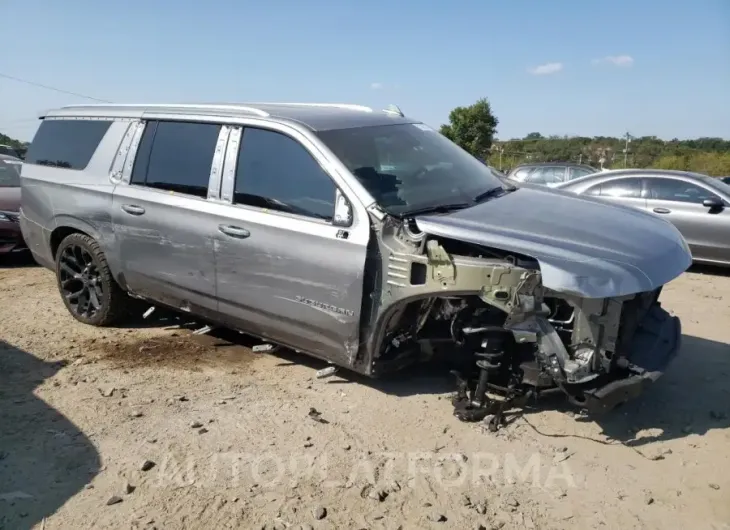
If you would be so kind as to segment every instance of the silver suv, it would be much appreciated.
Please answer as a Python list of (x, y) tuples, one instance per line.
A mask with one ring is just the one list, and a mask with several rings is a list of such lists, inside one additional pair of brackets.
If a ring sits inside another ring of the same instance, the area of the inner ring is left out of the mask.
[[(97, 326), (111, 325), (139, 307), (138, 300), (192, 314), (206, 322), (242, 331), (372, 377), (440, 353), (459, 365), (455, 414), (464, 421), (490, 416), (496, 429), (506, 405), (547, 388), (561, 388), (574, 403), (593, 411), (604, 410), (632, 396), (661, 374), (679, 347), (680, 323), (661, 309), (657, 300), (662, 286), (682, 273), (692, 262), (687, 245), (672, 224), (645, 213), (542, 187), (505, 184), (491, 169), (424, 124), (406, 117), (396, 108), (380, 111), (357, 105), (285, 103), (235, 105), (101, 105), (65, 107), (45, 114), (22, 168), (22, 232), (37, 261), (56, 272), (63, 303), (78, 321)], [(505, 400), (489, 400), (486, 390), (502, 392)]]

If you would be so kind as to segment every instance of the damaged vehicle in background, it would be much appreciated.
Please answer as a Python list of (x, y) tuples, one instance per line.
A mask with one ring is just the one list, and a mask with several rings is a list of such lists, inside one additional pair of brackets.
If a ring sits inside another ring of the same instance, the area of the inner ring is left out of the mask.
[(634, 396), (662, 374), (680, 346), (680, 322), (659, 306), (661, 288), (688, 268), (692, 258), (684, 239), (671, 224), (642, 212), (567, 193), (528, 185), (513, 186), (497, 177), (490, 168), (423, 123), (407, 118), (396, 108), (380, 111), (358, 105), (290, 103), (227, 105), (95, 105), (66, 107), (46, 114), (31, 145), (22, 172), (22, 231), (37, 261), (56, 272), (63, 302), (77, 320), (96, 326), (112, 325), (135, 309), (134, 299), (188, 313), (210, 324), (229, 327), (374, 378), (439, 354), (454, 364), (459, 390), (454, 400), (455, 414), (465, 422), (486, 419), (493, 430), (502, 423), (504, 410), (546, 390), (563, 391), (574, 404), (591, 412), (605, 411)]
[(0, 154), (0, 257), (7, 254), (26, 251), (26, 247), (23, 240), (19, 224), (20, 192), (20, 168), (23, 162), (16, 157)]

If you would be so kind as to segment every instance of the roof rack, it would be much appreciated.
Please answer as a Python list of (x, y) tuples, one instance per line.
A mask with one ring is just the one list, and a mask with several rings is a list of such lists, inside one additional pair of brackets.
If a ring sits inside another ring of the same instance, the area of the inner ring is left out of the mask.
[(366, 106), (354, 104), (332, 103), (316, 103), (294, 102), (260, 102), (255, 105), (277, 106), (291, 106), (312, 107), (331, 108), (335, 108), (365, 112), (373, 112), (372, 108)]
[(230, 110), (247, 112), (262, 117), (268, 117), (269, 113), (254, 107), (244, 105), (222, 104), (173, 104), (76, 104), (63, 106), (63, 108), (93, 108), (116, 107), (132, 108), (133, 107), (154, 109), (158, 108), (162, 109), (167, 108), (202, 108), (220, 110)]

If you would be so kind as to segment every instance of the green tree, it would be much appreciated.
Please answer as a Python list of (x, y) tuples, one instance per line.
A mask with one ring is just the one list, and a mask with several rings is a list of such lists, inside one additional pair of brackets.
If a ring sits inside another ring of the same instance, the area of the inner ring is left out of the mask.
[(10, 146), (14, 148), (25, 148), (27, 147), (24, 142), (14, 139), (4, 134), (0, 133), (0, 144)]
[(492, 114), (491, 106), (486, 98), (482, 98), (472, 105), (467, 107), (458, 107), (452, 110), (449, 116), (449, 124), (441, 126), (440, 130), (442, 134), (473, 155), (485, 159), (489, 154), (498, 123), (498, 119)]

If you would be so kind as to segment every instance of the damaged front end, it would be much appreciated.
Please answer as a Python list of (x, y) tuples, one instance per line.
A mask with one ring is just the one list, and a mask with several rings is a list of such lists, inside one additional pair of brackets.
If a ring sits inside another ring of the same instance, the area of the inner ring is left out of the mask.
[(463, 421), (480, 421), (490, 416), (489, 427), (498, 428), (507, 409), (525, 402), (531, 396), (550, 391), (563, 391), (572, 403), (592, 413), (604, 412), (638, 395), (646, 385), (659, 377), (680, 348), (680, 321), (663, 310), (658, 301), (661, 285), (641, 292), (598, 298), (557, 291), (545, 286), (539, 260), (523, 254), (423, 232), (414, 219), (402, 220), (381, 214), (376, 238), (370, 250), (367, 278), (372, 296), (366, 306), (366, 351), (361, 361), (369, 364), (365, 370), (375, 376), (424, 358), (445, 357), (453, 366), (459, 389), (454, 399), (455, 413)]

